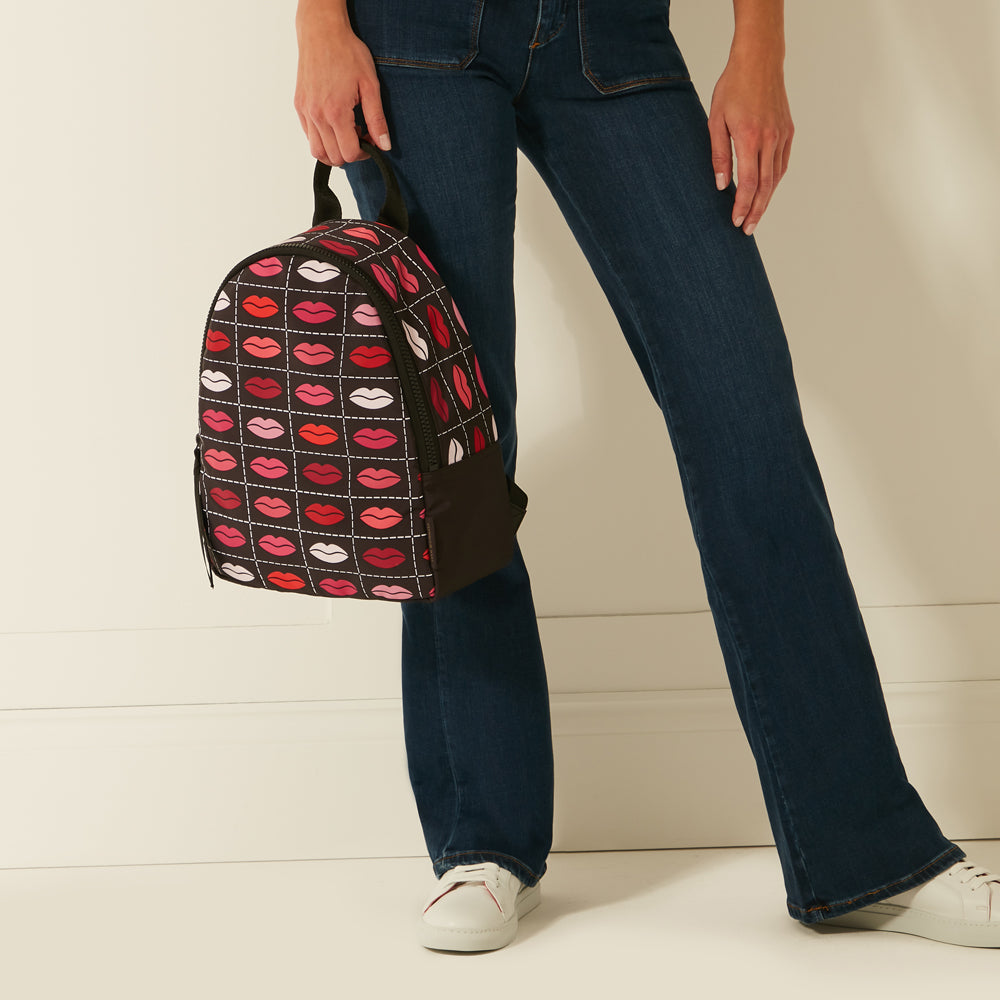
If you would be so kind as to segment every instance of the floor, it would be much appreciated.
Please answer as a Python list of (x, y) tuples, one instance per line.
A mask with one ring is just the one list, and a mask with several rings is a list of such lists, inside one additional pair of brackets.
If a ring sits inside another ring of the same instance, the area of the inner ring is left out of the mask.
[[(0, 993), (9, 1000), (229, 1000), (343, 998), (584, 998), (626, 997), (727, 998), (826, 996), (871, 997), (996, 996), (1000, 981), (1000, 950), (958, 948), (895, 933), (805, 928), (785, 915), (776, 853), (770, 848), (553, 854), (543, 885), (542, 905), (522, 922), (516, 942), (499, 952), (470, 955), (430, 952), (414, 944), (412, 923), (433, 877), (425, 859), (339, 860), (0, 870)], [(973, 862), (1000, 869), (1000, 841), (961, 842)]]

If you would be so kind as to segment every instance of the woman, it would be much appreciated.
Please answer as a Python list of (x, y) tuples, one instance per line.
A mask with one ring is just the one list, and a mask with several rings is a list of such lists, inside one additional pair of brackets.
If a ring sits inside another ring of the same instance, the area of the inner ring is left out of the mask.
[[(799, 407), (787, 343), (752, 234), (787, 167), (793, 131), (783, 80), (783, 0), (735, 0), (735, 37), (707, 119), (667, 24), (667, 0), (350, 0), (300, 0), (297, 18), (300, 61), (295, 104), (313, 156), (346, 171), (363, 217), (375, 218), (382, 200), (381, 178), (357, 140), (366, 131), (390, 157), (410, 212), (410, 233), (435, 262), (473, 332), (511, 477), (516, 459), (513, 268), (516, 153), (520, 148), (548, 185), (603, 288), (670, 432), (720, 643), (739, 712), (757, 764), (794, 919), (897, 930), (961, 944), (1000, 947), (1000, 877), (966, 862), (963, 851), (945, 838), (906, 778), (889, 725), (876, 667)], [(545, 673), (527, 572), (518, 549), (508, 567), (436, 603), (402, 607), (404, 724), (410, 777), (438, 882), (421, 917), (420, 941), (427, 947), (467, 951), (498, 949), (514, 938), (518, 919), (536, 905), (552, 836), (552, 754)]]

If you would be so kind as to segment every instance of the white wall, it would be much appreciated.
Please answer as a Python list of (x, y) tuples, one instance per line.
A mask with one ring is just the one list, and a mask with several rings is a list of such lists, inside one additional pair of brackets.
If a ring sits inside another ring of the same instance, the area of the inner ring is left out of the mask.
[[(421, 853), (422, 844), (404, 773), (398, 706), (398, 609), (207, 587), (196, 540), (191, 481), (197, 360), (205, 313), (218, 276), (235, 259), (309, 223), (311, 162), (291, 104), (295, 59), (292, 3), (56, 1), (11, 12), (0, 71), (8, 101), (4, 129), (5, 525), (0, 635), (0, 866)], [(788, 331), (806, 421), (879, 662), (907, 768), (950, 837), (1000, 837), (1000, 810), (989, 765), (1000, 750), (999, 346), (993, 284), (1000, 267), (997, 195), (1000, 8), (987, 0), (945, 6), (925, 0), (846, 0), (837, 4), (789, 3), (787, 76), (797, 130), (791, 168), (757, 234)], [(532, 574), (549, 666), (558, 761), (557, 843), (563, 849), (770, 842), (751, 762), (731, 704), (667, 435), (600, 291), (543, 186), (522, 160), (518, 244), (520, 480), (532, 498), (521, 536)], [(624, 423), (640, 428), (617, 461), (660, 450), (664, 461), (645, 486), (667, 508), (658, 537), (629, 532), (623, 499), (607, 497), (607, 516), (622, 527), (614, 591), (593, 592), (574, 540), (587, 523), (571, 499), (588, 487), (582, 458)], [(732, 12), (727, 0), (674, 0), (673, 24), (705, 102), (726, 57)], [(557, 398), (533, 374), (558, 355), (566, 377)], [(617, 780), (639, 763), (659, 781), (655, 793)], [(375, 657), (363, 674), (354, 667), (360, 649), (374, 646)], [(569, 302), (551, 292), (570, 283), (579, 293)], [(334, 185), (350, 206), (349, 188), (339, 174)]]

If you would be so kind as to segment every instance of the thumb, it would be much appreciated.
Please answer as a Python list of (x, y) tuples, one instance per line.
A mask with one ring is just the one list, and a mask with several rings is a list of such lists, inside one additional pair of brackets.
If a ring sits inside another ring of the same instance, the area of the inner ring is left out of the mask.
[(729, 185), (732, 179), (732, 150), (730, 133), (722, 114), (717, 111), (710, 115), (708, 123), (712, 150), (712, 162), (717, 188), (722, 191)]

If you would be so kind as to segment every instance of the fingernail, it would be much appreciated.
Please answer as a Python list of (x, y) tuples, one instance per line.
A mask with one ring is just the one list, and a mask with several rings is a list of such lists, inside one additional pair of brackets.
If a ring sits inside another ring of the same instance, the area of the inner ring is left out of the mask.
[(726, 187), (725, 179), (725, 175), (720, 172), (715, 174), (717, 189), (721, 191)]
[(391, 149), (391, 143), (388, 134), (382, 134), (377, 137), (377, 144), (382, 150), (387, 151)]
[(756, 223), (752, 223), (745, 229), (745, 234), (749, 236), (753, 233), (756, 227)]
[(745, 215), (740, 215), (734, 222), (734, 226), (738, 228), (741, 226), (745, 218)]

